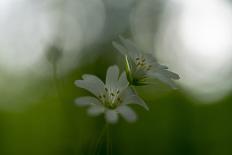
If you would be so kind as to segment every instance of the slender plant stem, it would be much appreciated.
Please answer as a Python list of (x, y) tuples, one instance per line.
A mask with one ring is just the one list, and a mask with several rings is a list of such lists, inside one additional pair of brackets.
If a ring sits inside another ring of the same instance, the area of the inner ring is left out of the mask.
[(110, 131), (109, 124), (107, 124), (107, 129), (106, 142), (106, 151), (107, 155), (110, 155)]
[(105, 124), (101, 131), (99, 136), (98, 137), (94, 146), (93, 151), (91, 154), (91, 155), (95, 155), (96, 154), (97, 155), (100, 148), (99, 147), (100, 144), (102, 140), (102, 138), (104, 135), (107, 128), (107, 124)]
[[(113, 142), (112, 137), (114, 136), (109, 136), (111, 137), (110, 142), (110, 154), (113, 155)], [(111, 135), (111, 131), (110, 129), (110, 133)]]

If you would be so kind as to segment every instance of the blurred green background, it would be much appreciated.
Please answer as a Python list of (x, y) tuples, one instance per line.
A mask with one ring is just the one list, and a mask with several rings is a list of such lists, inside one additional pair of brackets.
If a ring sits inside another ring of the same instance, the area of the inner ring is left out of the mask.
[[(175, 154), (193, 154), (228, 155), (232, 153), (231, 144), (232, 134), (231, 115), (231, 98), (230, 96), (214, 104), (201, 104), (185, 96), (181, 90), (172, 90), (160, 84), (158, 88), (152, 86), (139, 89), (139, 93), (151, 107), (149, 112), (135, 106), (134, 107), (140, 119), (135, 123), (129, 124), (120, 118), (119, 124), (111, 125), (111, 135), (114, 154), (147, 154), (151, 155), (156, 154), (170, 155)], [(15, 100), (20, 103), (27, 102), (34, 102), (30, 107), (22, 111), (15, 112), (1, 111), (1, 138), (0, 153), (6, 155), (19, 154), (58, 155), (87, 154), (93, 149), (102, 129), (104, 125), (104, 120), (103, 116), (94, 118), (90, 117), (86, 114), (85, 108), (81, 108), (74, 105), (73, 101), (75, 98), (84, 94), (83, 90), (75, 87), (73, 83), (75, 79), (80, 79), (81, 74), (86, 73), (93, 73), (103, 78), (107, 65), (111, 64), (105, 54), (98, 56), (96, 61), (82, 67), (59, 79), (56, 83), (53, 79), (40, 81), (21, 95), (15, 95), (10, 97), (11, 103)], [(28, 99), (37, 94), (42, 94), (39, 99)], [(104, 137), (103, 142), (99, 147), (105, 147)], [(101, 153), (104, 154), (104, 148)]]
[[(85, 41), (85, 46), (79, 49), (75, 48), (69, 51), (81, 53), (73, 59), (77, 62), (68, 70), (63, 69), (59, 59), (66, 56), (66, 48), (61, 48), (61, 44), (55, 42), (51, 49), (51, 44), (47, 43), (45, 52), (54, 52), (49, 60), (45, 56), (41, 63), (37, 64), (35, 68), (26, 69), (26, 71), (15, 72), (3, 65), (0, 65), (0, 155), (78, 155), (107, 154), (106, 149), (107, 144), (105, 132), (97, 146), (97, 142), (105, 125), (105, 121), (103, 116), (95, 117), (89, 117), (86, 112), (85, 108), (79, 107), (74, 104), (75, 98), (88, 94), (87, 92), (74, 86), (74, 81), (81, 78), (84, 73), (94, 74), (104, 80), (105, 76), (105, 72), (109, 65), (118, 64), (121, 70), (124, 68), (123, 59), (112, 46), (112, 41), (117, 39), (119, 34), (131, 38), (135, 37), (133, 26), (135, 23), (130, 23), (131, 18), (130, 15), (140, 3), (139, 1), (122, 1), (118, 2), (106, 0), (102, 2), (105, 8), (105, 19), (102, 31), (91, 44)], [(232, 99), (231, 91), (215, 101), (206, 102), (194, 96), (179, 83), (179, 90), (173, 90), (158, 81), (156, 85), (139, 87), (138, 92), (147, 103), (151, 111), (146, 111), (140, 107), (132, 105), (139, 118), (137, 122), (131, 124), (120, 118), (119, 123), (115, 125), (110, 125), (110, 138), (112, 142), (112, 154), (117, 155), (201, 155), (232, 155), (232, 125), (231, 121), (232, 115), (232, 107), (231, 103)], [(145, 50), (150, 48), (149, 34), (154, 34), (158, 35), (158, 26), (164, 12), (166, 3), (171, 6), (174, 4), (167, 1), (153, 1), (146, 0), (143, 5), (148, 6), (152, 2), (152, 13), (143, 15), (152, 21), (151, 26), (153, 31), (136, 33), (137, 36), (142, 35), (142, 39), (147, 41), (140, 44)], [(57, 52), (63, 53), (56, 60)], [(7, 48), (5, 53), (1, 52), (0, 57), (7, 53)], [(79, 0), (77, 3), (82, 3), (88, 2)], [(92, 19), (91, 14), (84, 18), (88, 18)], [(20, 59), (20, 52), (15, 58)], [(63, 2), (57, 6), (64, 6)], [(46, 3), (48, 1), (41, 1), (41, 3)], [(182, 78), (182, 73), (178, 72)], [(14, 46), (13, 42), (8, 41)], [(93, 3), (91, 0), (87, 3)], [(60, 3), (65, 1), (59, 0)], [(85, 34), (81, 37), (85, 38)], [(56, 40), (56, 36), (52, 39)], [(75, 32), (75, 27), (72, 32)]]

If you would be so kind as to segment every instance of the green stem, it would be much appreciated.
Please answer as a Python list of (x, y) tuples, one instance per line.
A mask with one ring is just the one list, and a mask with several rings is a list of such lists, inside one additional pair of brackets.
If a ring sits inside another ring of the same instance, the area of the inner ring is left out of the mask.
[(125, 67), (126, 73), (129, 83), (129, 84), (133, 84), (133, 78), (131, 74), (131, 69), (127, 55), (125, 55)]
[(107, 155), (110, 155), (110, 127), (108, 123), (107, 126), (107, 130), (106, 143), (107, 147), (106, 148)]
[(110, 125), (109, 123), (107, 126), (106, 144), (107, 146), (106, 147), (106, 151), (107, 155), (112, 155), (113, 154), (112, 150), (113, 152), (112, 147), (112, 139)]
[(101, 131), (101, 132), (96, 142), (95, 146), (93, 150), (93, 154), (92, 152), (91, 155), (95, 155), (96, 154), (97, 155), (98, 153), (99, 148), (98, 147), (106, 130), (107, 128), (107, 123), (106, 123), (102, 130)]

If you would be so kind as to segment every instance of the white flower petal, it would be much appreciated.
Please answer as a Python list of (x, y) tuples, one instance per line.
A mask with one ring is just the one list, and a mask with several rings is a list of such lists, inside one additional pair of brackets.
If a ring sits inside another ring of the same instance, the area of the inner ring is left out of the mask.
[(87, 111), (87, 113), (91, 116), (97, 116), (103, 113), (104, 113), (105, 109), (102, 105), (93, 105), (89, 107)]
[(79, 106), (90, 106), (88, 105), (98, 104), (99, 105), (100, 104), (99, 100), (94, 97), (89, 96), (86, 96), (78, 98), (75, 100), (75, 104), (77, 104)]
[(149, 110), (148, 106), (146, 104), (139, 96), (135, 95), (132, 95), (128, 97), (124, 100), (124, 104), (137, 104), (141, 106), (147, 110)]
[(119, 36), (121, 43), (121, 44), (114, 42), (113, 41), (113, 45), (121, 54), (129, 56), (132, 60), (135, 60), (136, 57), (139, 57), (140, 53), (139, 49), (134, 45), (134, 43), (129, 40), (124, 38), (121, 36)]
[(142, 58), (143, 56), (146, 60), (146, 61), (150, 63), (153, 62), (157, 63), (157, 61), (154, 56), (150, 53), (140, 53), (142, 54)]
[(76, 80), (75, 83), (75, 85), (79, 87), (87, 90), (93, 94), (97, 97), (99, 96), (101, 92), (100, 92), (98, 88), (95, 84), (96, 83), (84, 80)]
[(149, 75), (147, 76), (153, 77), (151, 78), (155, 78), (166, 84), (170, 86), (174, 89), (177, 89), (177, 87), (175, 83), (168, 77), (167, 76), (162, 74), (163, 73), (156, 72), (152, 72), (154, 73), (151, 72), (147, 74)]
[(126, 39), (121, 36), (119, 36), (120, 39), (122, 43), (128, 50), (128, 54), (133, 58), (139, 55), (140, 55), (141, 51), (133, 42), (128, 39)]
[(114, 42), (112, 43), (115, 48), (123, 55), (128, 55), (128, 52), (126, 48), (125, 48), (121, 45), (118, 43)]
[(89, 81), (91, 83), (96, 83), (94, 85), (96, 86), (96, 90), (97, 88), (99, 92), (104, 92), (104, 88), (105, 86), (102, 80), (97, 77), (98, 76), (88, 74), (84, 74), (82, 77), (85, 81)]
[(132, 92), (134, 91), (130, 89), (132, 88), (127, 88), (123, 93), (121, 97), (123, 98), (123, 102), (122, 105), (131, 104), (137, 104), (141, 106), (147, 110), (149, 110), (149, 109), (145, 102), (136, 94), (134, 93), (136, 92)]
[(155, 71), (161, 70), (168, 69), (168, 67), (164, 65), (162, 65), (156, 62), (152, 62), (154, 63), (151, 63), (152, 67), (152, 70)]
[(120, 91), (121, 90), (126, 89), (124, 88), (128, 87), (129, 83), (128, 84), (127, 76), (125, 72), (126, 71), (124, 71), (119, 78), (118, 83)]
[(107, 110), (105, 113), (105, 118), (107, 122), (113, 124), (117, 123), (118, 119), (118, 115), (116, 111), (114, 110)]
[(162, 70), (158, 71), (158, 72), (166, 76), (167, 77), (171, 78), (172, 79), (176, 80), (180, 79), (179, 75), (173, 72), (166, 70)]
[(137, 120), (137, 116), (135, 112), (129, 107), (124, 105), (125, 106), (121, 106), (117, 108), (117, 110), (121, 115), (123, 118), (129, 122), (135, 122)]
[(103, 93), (104, 91), (104, 83), (97, 77), (93, 75), (87, 74), (86, 74), (82, 76), (83, 78), (83, 80), (77, 80), (75, 81), (75, 85), (79, 87), (87, 90), (93, 94), (97, 97)]
[(118, 66), (114, 65), (115, 66), (111, 66), (107, 69), (106, 80), (106, 86), (111, 87), (115, 87), (119, 77), (119, 70)]
[(142, 57), (145, 57), (146, 62), (151, 65), (152, 65), (152, 68), (157, 71), (157, 70), (168, 69), (168, 67), (164, 65), (159, 64), (153, 55), (149, 53), (144, 53)]

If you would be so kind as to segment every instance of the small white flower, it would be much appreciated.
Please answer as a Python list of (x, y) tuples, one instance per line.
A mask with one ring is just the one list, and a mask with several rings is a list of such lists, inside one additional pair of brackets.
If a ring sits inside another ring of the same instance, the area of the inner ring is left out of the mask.
[(77, 98), (75, 101), (76, 104), (80, 106), (88, 106), (88, 114), (94, 116), (101, 115), (99, 114), (105, 113), (105, 118), (107, 122), (112, 123), (116, 123), (118, 120), (118, 113), (125, 119), (129, 122), (133, 122), (136, 121), (137, 117), (135, 113), (127, 104), (137, 104), (143, 107), (148, 110), (148, 108), (145, 102), (132, 91), (130, 87), (127, 86), (129, 85), (125, 71), (119, 77), (119, 68), (116, 66), (110, 66), (107, 71), (105, 83), (104, 83), (97, 77), (93, 75), (86, 74), (82, 76), (83, 80), (76, 80), (75, 85), (79, 87), (87, 90), (95, 96), (88, 96)]
[(120, 40), (122, 44), (117, 43), (113, 41), (113, 46), (122, 54), (125, 56), (126, 62), (126, 70), (128, 79), (131, 85), (143, 85), (147, 84), (146, 80), (150, 78), (150, 79), (155, 78), (167, 84), (173, 88), (177, 88), (176, 87), (175, 83), (171, 80), (176, 80), (180, 79), (179, 75), (168, 70), (168, 66), (160, 65), (153, 56), (152, 54), (144, 53), (131, 41), (120, 36)]

